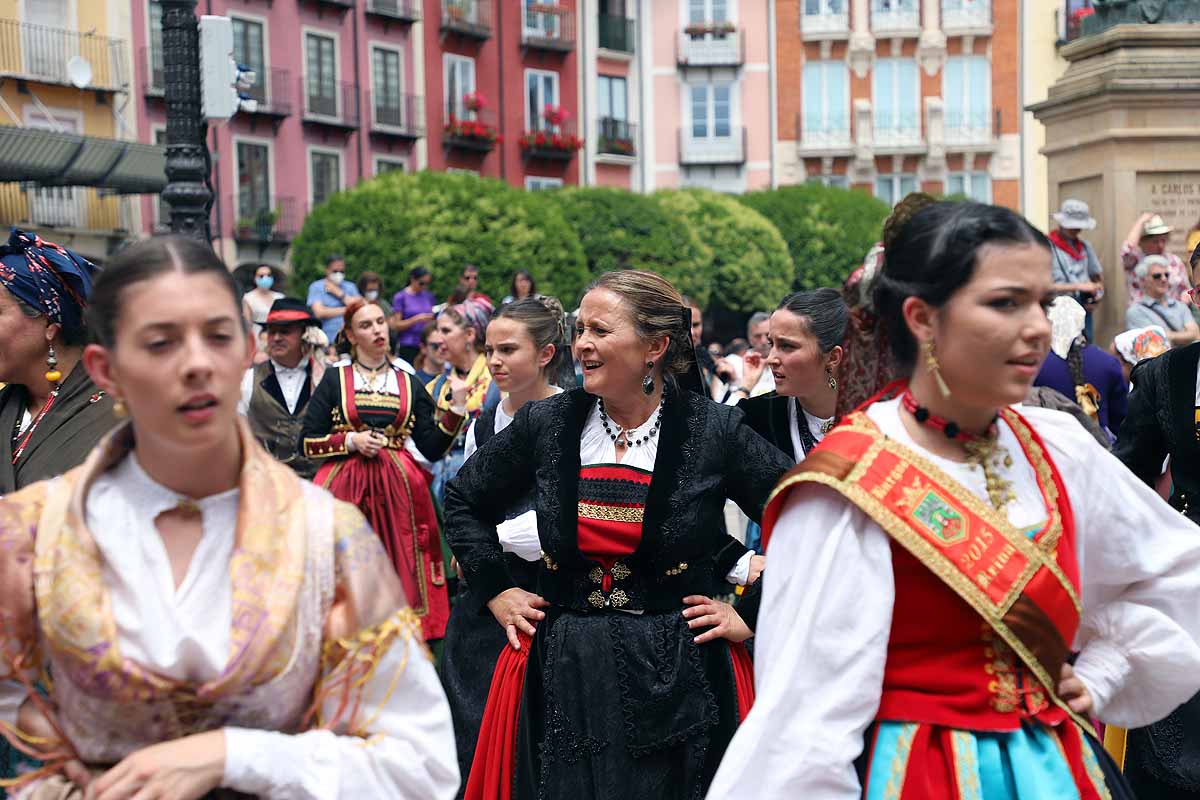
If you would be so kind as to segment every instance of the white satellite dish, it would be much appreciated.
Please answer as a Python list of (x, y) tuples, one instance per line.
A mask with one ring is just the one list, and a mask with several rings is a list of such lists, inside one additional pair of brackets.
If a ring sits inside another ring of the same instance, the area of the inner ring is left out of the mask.
[(80, 56), (74, 56), (68, 60), (66, 66), (67, 74), (72, 84), (79, 89), (83, 89), (91, 84), (93, 76), (93, 71), (89, 61)]

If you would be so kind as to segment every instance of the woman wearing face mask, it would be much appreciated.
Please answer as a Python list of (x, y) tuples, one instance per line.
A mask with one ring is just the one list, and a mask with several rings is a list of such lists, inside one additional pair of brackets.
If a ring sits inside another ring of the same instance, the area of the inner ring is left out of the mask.
[[(21, 797), (109, 800), (192, 800), (231, 795), (273, 798), (452, 797), (458, 782), (448, 708), (418, 632), (419, 624), (374, 533), (359, 512), (270, 458), (237, 413), (241, 379), (253, 352), (241, 314), (241, 292), (207, 243), (167, 236), (131, 244), (99, 273), (87, 314), (94, 343), (84, 350), (83, 362), (97, 384), (123, 408), (129, 419), (101, 442), (82, 466), (0, 499), (0, 653), (0, 731), (45, 766), (20, 776)], [(45, 696), (31, 685), (48, 672), (54, 677)]]
[(356, 298), (346, 308), (343, 331), (351, 350), (350, 363), (329, 369), (309, 401), (301, 437), (304, 456), (322, 463), (313, 481), (361, 510), (382, 541), (408, 597), (413, 598), (427, 642), (443, 638), (449, 607), (437, 518), (429, 488), (430, 476), (418, 463), (410, 449), (413, 445), (430, 463), (441, 459), (465, 425), (466, 386), (455, 385), (447, 408), (436, 413), (429, 396), (410, 374), (390, 364), (386, 315), (381, 305)]
[(268, 264), (262, 264), (257, 267), (254, 274), (255, 287), (242, 296), (243, 317), (252, 325), (252, 335), (256, 342), (265, 322), (267, 316), (275, 300), (286, 296), (281, 292), (273, 290), (276, 280), (274, 270)]
[[(534, 299), (522, 299), (502, 306), (488, 325), (484, 352), (494, 384), (506, 395), (498, 405), (481, 413), (468, 431), (464, 455), (468, 461), (477, 448), (508, 427), (518, 410), (526, 404), (562, 393), (561, 383), (572, 379), (573, 370), (562, 307), (555, 297)], [(505, 632), (486, 611), (487, 597), (472, 593), (464, 581), (453, 605), (439, 671), (451, 702), (464, 789), (474, 753), (496, 658), (506, 644)], [(499, 529), (505, 547), (507, 563), (517, 585), (531, 592), (535, 589), (540, 550), (532, 496), (512, 500)]]
[(757, 703), (726, 753), (708, 798), (781, 797), (945, 799), (1129, 798), (1129, 788), (1092, 733), (1091, 715), (1114, 725), (1144, 724), (1166, 715), (1200, 688), (1200, 603), (1200, 545), (1193, 526), (1144, 485), (1067, 414), (1020, 405), (1033, 383), (1052, 336), (1046, 310), (1054, 296), (1049, 240), (1008, 208), (965, 202), (932, 204), (918, 211), (891, 240), (873, 291), (882, 329), (907, 378), (844, 419), (777, 488), (764, 515), (764, 537), (774, 570), (764, 585), (757, 640)]
[[(500, 398), (499, 387), (494, 386), (486, 359), (482, 352), (489, 319), (493, 309), (489, 303), (469, 299), (445, 308), (437, 318), (437, 330), (443, 342), (439, 352), (445, 364), (444, 372), (428, 384), (427, 389), (440, 411), (448, 410), (452, 404), (451, 394), (456, 383), (467, 387), (466, 412), (471, 419), (478, 417), (481, 412), (496, 405)], [(465, 458), (465, 430), (446, 457), (434, 465), (434, 493), (439, 501), (443, 500), (446, 483), (456, 475)]]

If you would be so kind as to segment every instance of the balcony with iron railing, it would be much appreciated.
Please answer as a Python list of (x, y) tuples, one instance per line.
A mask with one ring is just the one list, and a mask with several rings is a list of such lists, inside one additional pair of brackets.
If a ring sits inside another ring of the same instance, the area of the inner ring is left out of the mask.
[(441, 31), (479, 40), (489, 39), (492, 35), (492, 0), (441, 0)]
[(323, 81), (304, 76), (299, 83), (301, 95), (304, 99), (304, 121), (344, 129), (355, 129), (359, 127), (359, 101), (357, 88), (355, 84), (348, 82)]
[(913, 149), (919, 149), (922, 145), (922, 123), (919, 113), (882, 113), (876, 112), (873, 121), (873, 141), (876, 152), (897, 151), (903, 152)]
[(123, 89), (128, 85), (125, 73), (126, 40), (4, 19), (0, 19), (0, 78), (8, 77), (64, 86), (74, 85), (66, 67), (73, 58), (78, 57), (86, 61), (91, 68), (91, 80), (85, 88), (89, 90), (115, 92)]
[(86, 187), (61, 186), (45, 187), (14, 183), (2, 183), (0, 187), (0, 225), (27, 228), (37, 231), (48, 228), (87, 232), (110, 236), (127, 234), (132, 228), (132, 202), (129, 196), (100, 193), (97, 189)]
[(598, 33), (599, 47), (607, 50), (629, 54), (635, 52), (636, 46), (636, 21), (627, 17), (599, 14), (598, 19)]
[(941, 20), (943, 32), (948, 36), (989, 36), (993, 30), (991, 0), (941, 0)]
[(312, 0), (319, 6), (328, 6), (342, 11), (354, 8), (355, 3), (354, 0)]
[(850, 31), (850, 21), (847, 0), (806, 0), (800, 19), (801, 38), (808, 41), (838, 40), (848, 38)]
[(372, 110), (371, 129), (373, 134), (409, 139), (417, 139), (425, 134), (423, 97), (415, 95), (403, 95), (375, 92), (368, 94), (368, 107)]
[(295, 197), (260, 197), (232, 195), (227, 197), (227, 206), (234, 214), (234, 237), (236, 241), (264, 244), (289, 242), (299, 233), (304, 217), (302, 204)]
[(524, 132), (519, 144), (523, 156), (527, 158), (568, 161), (575, 157), (576, 152), (582, 147), (583, 141), (578, 136), (574, 121), (559, 119), (552, 121), (544, 117), (539, 117), (533, 121), (532, 127)]
[(419, 21), (421, 17), (420, 0), (366, 0), (366, 13), (387, 20), (393, 20), (408, 23)]
[(799, 113), (797, 117), (797, 128), (801, 133), (798, 148), (800, 156), (818, 156), (844, 154), (850, 154), (854, 147), (849, 114), (828, 114), (823, 118), (817, 115)]
[(598, 155), (605, 156), (615, 156), (627, 158), (635, 158), (637, 154), (636, 140), (637, 136), (637, 125), (626, 120), (607, 117), (602, 117), (597, 122), (597, 139), (596, 150)]
[(523, 6), (522, 45), (527, 48), (564, 52), (568, 52), (574, 49), (575, 30), (574, 16), (571, 10), (564, 6), (543, 3)]
[(293, 112), (293, 88), (295, 84), (290, 71), (282, 68), (270, 67), (257, 72), (255, 83), (243, 94), (256, 102), (256, 109), (252, 112), (243, 111), (239, 113), (251, 113), (274, 117), (287, 117)]
[(920, 8), (917, 0), (871, 0), (871, 32), (877, 36), (900, 37), (916, 37), (920, 35)]
[(679, 133), (680, 141), (680, 163), (684, 165), (701, 165), (744, 164), (746, 160), (746, 127), (733, 127), (728, 129), (727, 135), (695, 136), (691, 128), (681, 128)]
[(744, 60), (744, 31), (739, 31), (732, 22), (690, 24), (679, 34), (677, 42), (677, 63), (681, 65), (702, 67), (715, 66), (740, 66)]
[(471, 110), (450, 108), (446, 110), (446, 122), (443, 128), (443, 147), (447, 149), (480, 153), (486, 153), (495, 148), (499, 135), (496, 112), (490, 109)]
[(947, 147), (989, 145), (993, 143), (994, 138), (993, 118), (988, 110), (967, 110), (959, 108), (947, 108), (944, 112), (944, 140)]

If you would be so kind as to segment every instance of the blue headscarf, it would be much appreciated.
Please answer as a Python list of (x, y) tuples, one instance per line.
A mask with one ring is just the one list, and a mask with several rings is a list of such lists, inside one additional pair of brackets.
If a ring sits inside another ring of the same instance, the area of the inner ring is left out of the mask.
[(67, 330), (76, 331), (83, 328), (83, 316), (92, 288), (96, 266), (81, 256), (60, 246), (43, 240), (35, 234), (13, 228), (7, 244), (0, 247), (0, 283), (15, 297)]

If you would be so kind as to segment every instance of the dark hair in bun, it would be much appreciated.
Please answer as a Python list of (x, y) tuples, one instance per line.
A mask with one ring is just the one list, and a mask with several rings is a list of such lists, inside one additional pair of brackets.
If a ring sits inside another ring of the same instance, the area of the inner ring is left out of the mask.
[(883, 268), (876, 279), (873, 291), (874, 306), (886, 330), (894, 356), (903, 366), (910, 367), (916, 362), (917, 344), (903, 317), (902, 306), (905, 299), (914, 295), (934, 307), (941, 307), (972, 278), (981, 249), (988, 245), (1034, 245), (1050, 250), (1049, 240), (1023, 217), (1007, 208), (973, 202), (939, 202), (919, 209), (908, 221), (892, 230), (885, 251)]
[(555, 346), (555, 355), (542, 371), (548, 382), (566, 389), (574, 386), (574, 371), (569, 338), (567, 334), (564, 310), (559, 300), (551, 296), (525, 297), (504, 305), (494, 313), (492, 319), (510, 319), (520, 323), (525, 327), (538, 350), (548, 345)]

